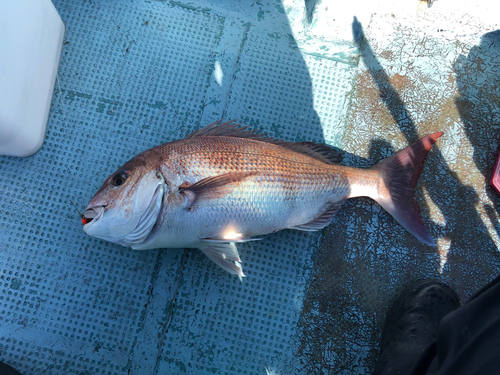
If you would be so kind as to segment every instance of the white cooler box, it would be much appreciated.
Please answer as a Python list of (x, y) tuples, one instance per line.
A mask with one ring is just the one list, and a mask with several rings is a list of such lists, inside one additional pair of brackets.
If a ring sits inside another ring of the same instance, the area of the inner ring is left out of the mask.
[(46, 129), (50, 107), (55, 85), (65, 31), (65, 27), (51, 0), (0, 0), (0, 155), (18, 156), (25, 157), (36, 153), (41, 147), (45, 138)]

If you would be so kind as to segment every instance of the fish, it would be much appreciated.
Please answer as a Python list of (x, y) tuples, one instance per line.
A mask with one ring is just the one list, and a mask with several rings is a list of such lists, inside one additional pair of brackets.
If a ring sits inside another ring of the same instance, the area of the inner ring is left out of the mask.
[(347, 199), (364, 196), (375, 200), (418, 240), (430, 246), (436, 245), (423, 223), (414, 190), (426, 157), (432, 146), (443, 133), (439, 132), (428, 135), (410, 146), (368, 168), (357, 168), (340, 164), (341, 154), (330, 146), (308, 142), (288, 142), (266, 136), (232, 121), (218, 121), (194, 132), (185, 138), (151, 148), (135, 156), (109, 176), (87, 205), (82, 220), (84, 230), (88, 235), (138, 250), (165, 248), (197, 248), (223, 269), (240, 277), (245, 276), (236, 243), (258, 240), (263, 236), (285, 229), (294, 229), (304, 231), (318, 231), (328, 226)]

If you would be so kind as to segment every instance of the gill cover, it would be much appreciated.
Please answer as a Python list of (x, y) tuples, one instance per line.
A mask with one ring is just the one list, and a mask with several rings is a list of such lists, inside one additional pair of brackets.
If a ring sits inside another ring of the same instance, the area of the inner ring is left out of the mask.
[(165, 192), (165, 181), (162, 175), (159, 171), (152, 171), (142, 177), (137, 184), (136, 193), (123, 194), (120, 199), (106, 206), (95, 209), (97, 216), (89, 223), (84, 225), (83, 229), (88, 235), (99, 238), (128, 247), (133, 247), (142, 243), (147, 237), (156, 223), (161, 210), (163, 199)]

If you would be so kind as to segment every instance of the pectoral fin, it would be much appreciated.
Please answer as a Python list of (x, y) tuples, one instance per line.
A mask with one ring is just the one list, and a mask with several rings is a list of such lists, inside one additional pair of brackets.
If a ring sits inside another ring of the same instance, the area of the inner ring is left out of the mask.
[(202, 202), (207, 200), (219, 198), (231, 193), (236, 186), (243, 180), (257, 174), (256, 170), (249, 172), (240, 172), (228, 173), (221, 175), (203, 179), (193, 184), (180, 189), (180, 193), (183, 194), (186, 200), (186, 208), (188, 209), (202, 205)]
[(236, 246), (232, 243), (211, 243), (203, 242), (198, 247), (207, 257), (229, 273), (237, 275), (241, 278), (246, 276), (242, 272), (241, 260), (238, 253)]

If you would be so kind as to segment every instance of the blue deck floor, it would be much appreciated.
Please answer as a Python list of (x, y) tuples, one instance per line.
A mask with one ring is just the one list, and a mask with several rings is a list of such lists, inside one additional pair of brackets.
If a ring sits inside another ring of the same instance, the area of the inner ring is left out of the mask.
[[(477, 15), (468, 15), (458, 27), (447, 11), (444, 0), (429, 8), (417, 3), (390, 11), (349, 4), (343, 9), (323, 1), (212, 2), (208, 1), (93, 1), (53, 0), (67, 28), (67, 32), (44, 146), (40, 152), (26, 159), (0, 156), (0, 359), (27, 374), (369, 374), (377, 354), (378, 337), (391, 299), (406, 282), (419, 278), (438, 278), (455, 287), (464, 301), (500, 271), (499, 197), (488, 185), (500, 144), (500, 31)], [(435, 249), (419, 243), (377, 205), (368, 199), (349, 200), (323, 234), (288, 230), (268, 236), (262, 241), (238, 245), (247, 277), (242, 282), (220, 269), (196, 249), (179, 249), (136, 251), (86, 236), (70, 199), (83, 209), (108, 175), (133, 156), (150, 147), (182, 137), (220, 118), (237, 120), (276, 137), (291, 141), (312, 141), (330, 144), (344, 150), (344, 164), (367, 167), (432, 131), (446, 132), (429, 156), (417, 190), (425, 222), (439, 246)]]

